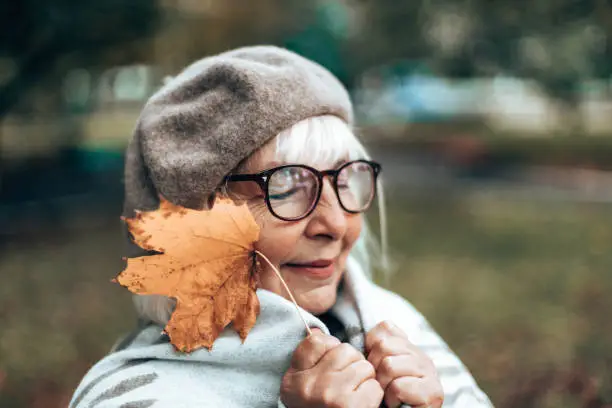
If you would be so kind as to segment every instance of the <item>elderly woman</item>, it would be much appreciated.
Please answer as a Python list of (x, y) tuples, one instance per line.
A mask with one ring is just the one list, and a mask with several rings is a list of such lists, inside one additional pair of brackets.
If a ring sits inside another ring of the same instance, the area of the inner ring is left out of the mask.
[[(141, 114), (126, 159), (124, 216), (133, 216), (135, 210), (157, 209), (160, 195), (175, 204), (196, 209), (205, 208), (215, 193), (246, 201), (261, 231), (256, 246), (278, 269), (291, 290), (313, 334), (308, 335), (278, 277), (268, 268), (260, 271), (258, 295), (262, 311), (243, 345), (236, 332), (227, 328), (216, 341), (212, 350), (200, 349), (188, 354), (177, 352), (162, 331), (173, 311), (174, 300), (166, 297), (134, 295), (141, 326), (121, 342), (86, 374), (69, 405), (73, 408), (130, 407), (380, 407), (491, 407), (490, 403), (461, 362), (431, 328), (423, 316), (404, 299), (375, 285), (369, 279), (374, 250), (362, 214), (382, 192), (377, 178), (382, 167), (371, 159), (352, 131), (353, 111), (347, 92), (335, 77), (321, 66), (286, 50), (265, 45), (238, 49), (196, 62), (168, 83), (148, 101)], [(134, 250), (130, 256), (144, 255)], [(380, 218), (385, 219), (382, 204)]]

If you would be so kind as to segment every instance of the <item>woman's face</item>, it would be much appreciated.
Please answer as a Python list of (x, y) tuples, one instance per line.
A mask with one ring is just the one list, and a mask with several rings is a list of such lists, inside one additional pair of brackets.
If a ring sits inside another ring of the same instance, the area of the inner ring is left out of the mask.
[[(256, 249), (263, 253), (279, 270), (300, 306), (313, 314), (320, 314), (330, 309), (336, 301), (337, 289), (344, 272), (348, 255), (361, 232), (362, 219), (360, 214), (350, 214), (342, 209), (329, 179), (326, 177), (320, 200), (314, 210), (308, 217), (298, 221), (284, 221), (271, 214), (264, 200), (264, 194), (255, 183), (234, 183), (231, 190), (246, 198), (250, 209), (260, 228), (260, 239), (255, 245)], [(260, 149), (249, 161), (243, 173), (255, 173), (284, 164), (307, 164), (319, 170), (326, 170), (310, 163), (280, 163), (275, 161), (275, 145), (274, 140)], [(265, 262), (261, 262), (260, 286), (281, 296), (290, 299), (277, 276)]]

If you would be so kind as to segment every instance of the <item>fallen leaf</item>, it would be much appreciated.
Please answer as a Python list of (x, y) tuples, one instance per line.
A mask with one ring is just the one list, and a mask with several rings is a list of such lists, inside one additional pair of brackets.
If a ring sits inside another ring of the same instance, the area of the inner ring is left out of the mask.
[(218, 335), (231, 323), (244, 342), (259, 313), (259, 303), (256, 293), (256, 262), (254, 244), (259, 236), (259, 229), (246, 204), (236, 205), (229, 199), (217, 198), (211, 210), (198, 211), (180, 207), (162, 199), (158, 210), (137, 213), (136, 218), (124, 218), (136, 244), (145, 249), (160, 252), (160, 254), (127, 259), (127, 266), (114, 280), (134, 293), (163, 295), (176, 298), (176, 307), (165, 329), (173, 345), (180, 351), (189, 352), (201, 347), (211, 348)]

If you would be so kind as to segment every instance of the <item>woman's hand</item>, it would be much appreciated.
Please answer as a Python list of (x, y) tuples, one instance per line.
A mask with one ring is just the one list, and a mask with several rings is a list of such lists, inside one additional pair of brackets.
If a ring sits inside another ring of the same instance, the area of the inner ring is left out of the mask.
[(433, 363), (427, 356), (408, 340), (407, 336), (400, 328), (389, 322), (381, 322), (366, 335), (366, 344), (367, 358), (376, 371), (376, 378), (384, 392), (384, 399), (388, 408), (395, 408), (403, 404), (421, 408), (441, 408), (443, 401), (443, 390)]
[(376, 375), (373, 367), (358, 350), (346, 343), (342, 343), (334, 337), (325, 334), (314, 328), (313, 334), (305, 339), (296, 349), (289, 369), (282, 379), (281, 392), (281, 401), (289, 408), (314, 407), (327, 407), (378, 408), (382, 402), (383, 391), (376, 379)]

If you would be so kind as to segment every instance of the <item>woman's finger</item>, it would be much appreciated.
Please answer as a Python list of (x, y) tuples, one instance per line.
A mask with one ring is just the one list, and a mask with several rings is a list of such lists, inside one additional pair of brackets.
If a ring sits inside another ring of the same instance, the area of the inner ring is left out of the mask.
[(382, 341), (375, 343), (372, 349), (369, 352), (367, 358), (377, 371), (382, 360), (387, 356), (406, 355), (411, 355), (416, 352), (411, 348), (406, 339), (398, 337), (385, 337)]
[(441, 407), (443, 400), (443, 394), (441, 389), (437, 383), (426, 378), (408, 377), (400, 377), (392, 381), (388, 386), (384, 393), (384, 398), (385, 402), (389, 408), (399, 407), (403, 403), (415, 407), (426, 407), (437, 408)]
[(382, 402), (384, 396), (384, 392), (377, 381), (374, 379), (369, 379), (360, 385), (351, 396), (351, 402), (350, 406), (354, 406), (378, 408)]
[(299, 344), (292, 357), (291, 366), (294, 369), (298, 371), (303, 371), (312, 368), (317, 365), (322, 358), (331, 350), (341, 344), (337, 338), (326, 334), (319, 330), (314, 330), (313, 328), (312, 334)]
[(341, 343), (325, 354), (317, 365), (322, 370), (341, 371), (350, 365), (360, 360), (365, 360), (364, 356), (355, 348), (351, 345), (347, 343)]
[(365, 382), (369, 380), (376, 379), (376, 372), (370, 363), (366, 359), (362, 359), (355, 362), (344, 368), (338, 375), (343, 383), (347, 384), (347, 388), (355, 390)]
[(365, 345), (366, 351), (370, 350), (378, 343), (386, 338), (391, 337), (398, 337), (403, 338), (407, 340), (407, 336), (403, 330), (402, 330), (396, 325), (390, 321), (383, 321), (377, 325), (367, 333), (365, 341)]
[(420, 378), (424, 377), (427, 373), (426, 371), (412, 355), (399, 355), (395, 356), (388, 356), (384, 357), (376, 370), (376, 378), (384, 391), (391, 382), (397, 378), (404, 377), (413, 377)]

